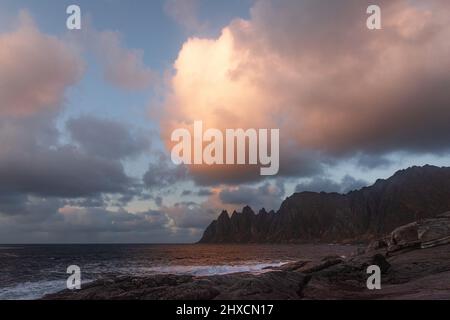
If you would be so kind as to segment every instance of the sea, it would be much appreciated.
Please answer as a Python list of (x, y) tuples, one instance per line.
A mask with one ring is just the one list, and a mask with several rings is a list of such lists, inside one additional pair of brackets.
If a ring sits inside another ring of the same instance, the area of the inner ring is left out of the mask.
[(0, 300), (32, 300), (41, 298), (46, 294), (53, 293), (66, 289), (66, 282), (69, 276), (66, 269), (73, 264), (81, 269), (81, 285), (88, 283), (97, 279), (117, 276), (130, 275), (138, 277), (159, 274), (185, 274), (199, 276), (216, 275), (243, 272), (259, 273), (266, 272), (268, 267), (279, 266), (286, 263), (303, 259), (317, 260), (329, 255), (347, 256), (355, 251), (355, 247), (338, 245), (216, 245), (190, 244), (98, 244), (82, 245), (78, 244), (56, 245), (0, 245)]

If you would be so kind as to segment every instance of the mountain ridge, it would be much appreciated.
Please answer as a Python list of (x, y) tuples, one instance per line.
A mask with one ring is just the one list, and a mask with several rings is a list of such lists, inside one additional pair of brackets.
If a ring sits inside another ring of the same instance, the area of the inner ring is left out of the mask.
[(205, 230), (199, 243), (278, 243), (301, 242), (349, 242), (370, 240), (392, 231), (397, 227), (419, 219), (429, 218), (446, 211), (450, 211), (450, 167), (441, 167), (426, 165), (422, 167), (415, 166), (398, 171), (388, 179), (378, 179), (373, 185), (349, 192), (345, 194), (308, 192), (295, 193), (284, 200), (277, 212), (261, 209), (257, 214), (248, 206), (244, 207), (242, 212), (235, 212), (230, 216), (227, 211), (223, 211)]

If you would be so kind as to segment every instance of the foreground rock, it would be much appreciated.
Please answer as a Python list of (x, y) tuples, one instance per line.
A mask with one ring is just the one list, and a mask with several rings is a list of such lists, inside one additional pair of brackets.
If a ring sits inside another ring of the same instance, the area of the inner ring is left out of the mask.
[(46, 296), (45, 299), (68, 299), (95, 300), (114, 299), (181, 300), (204, 300), (219, 299), (223, 300), (252, 299), (282, 299), (287, 300), (298, 299), (300, 293), (306, 280), (306, 276), (300, 273), (276, 271), (265, 273), (261, 275), (241, 274), (201, 277), (166, 275), (161, 275), (142, 278), (123, 277), (110, 280), (100, 280), (86, 286), (82, 290), (71, 292), (66, 290), (56, 294)]
[(395, 230), (387, 241), (389, 252), (394, 252), (402, 249), (414, 247), (427, 248), (450, 243), (450, 212), (439, 215), (433, 219), (426, 219), (406, 225)]
[[(78, 291), (65, 291), (52, 295), (48, 295), (44, 299), (168, 299), (201, 300), (218, 299), (222, 300), (287, 299), (450, 299), (450, 244), (448, 240), (450, 236), (450, 212), (433, 219), (427, 219), (398, 228), (387, 238), (374, 241), (365, 252), (346, 259), (337, 256), (327, 257), (319, 261), (300, 261), (269, 270), (259, 275), (244, 273), (205, 277), (162, 275), (143, 278), (124, 277), (97, 281)], [(382, 273), (382, 289), (373, 291), (367, 289), (366, 282), (368, 276), (366, 272), (368, 265), (378, 264)]]

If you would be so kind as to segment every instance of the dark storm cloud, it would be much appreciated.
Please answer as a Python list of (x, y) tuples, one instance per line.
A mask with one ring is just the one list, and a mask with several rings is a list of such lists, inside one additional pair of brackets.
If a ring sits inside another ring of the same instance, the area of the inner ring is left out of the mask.
[(122, 209), (115, 211), (108, 210), (104, 208), (86, 208), (65, 206), (61, 207), (62, 203), (57, 200), (34, 199), (27, 201), (26, 208), (34, 214), (7, 216), (0, 215), (0, 242), (6, 243), (14, 242), (18, 243), (27, 242), (51, 242), (66, 243), (83, 241), (84, 242), (114, 242), (118, 243), (129, 242), (157, 242), (161, 239), (167, 239), (167, 241), (176, 241), (178, 235), (173, 234), (168, 225), (171, 221), (163, 211), (151, 210), (136, 213), (132, 213)]
[(214, 192), (212, 190), (206, 189), (201, 189), (196, 192), (197, 197), (198, 196), (210, 196), (214, 195)]
[[(0, 119), (0, 241), (5, 242), (116, 242), (156, 241), (165, 237), (169, 239), (172, 233), (168, 225), (169, 219), (164, 212), (156, 211), (149, 211), (138, 213), (129, 212), (120, 208), (133, 199), (142, 195), (142, 186), (127, 175), (120, 160), (106, 158), (98, 155), (88, 148), (67, 144), (58, 143), (60, 134), (56, 129), (53, 114), (42, 114), (31, 117), (16, 119), (4, 118)], [(124, 149), (133, 153), (138, 148), (122, 148), (119, 156), (125, 156)], [(118, 204), (118, 209), (114, 211), (105, 208), (112, 204)]]
[[(123, 209), (116, 211), (109, 210), (102, 208), (89, 208), (65, 207), (59, 210), (62, 220), (61, 226), (71, 231), (94, 232), (135, 232), (148, 232), (155, 229), (164, 228), (169, 221), (166, 215), (160, 211), (152, 210), (136, 213), (131, 213)], [(59, 226), (56, 222), (52, 227), (56, 230)]]
[(0, 190), (11, 192), (29, 193), (42, 196), (69, 197), (80, 197), (104, 193), (115, 193), (124, 192), (126, 188), (131, 182), (130, 178), (125, 174), (123, 166), (118, 162), (103, 159), (87, 155), (70, 146), (66, 146), (51, 150), (40, 150), (28, 155), (16, 154), (9, 154), (8, 157), (0, 159)]
[(108, 203), (109, 199), (105, 195), (101, 194), (102, 195), (88, 197), (88, 198), (71, 199), (67, 199), (65, 203), (68, 205), (72, 206), (88, 208), (97, 208), (106, 207)]
[(186, 196), (195, 195), (201, 197), (206, 197), (214, 195), (214, 193), (212, 190), (206, 189), (201, 189), (195, 192), (194, 192), (191, 190), (183, 190), (181, 194), (182, 196)]
[(97, 118), (92, 116), (83, 116), (76, 119), (70, 119), (67, 123), (67, 127), (73, 140), (78, 143), (83, 150), (87, 153), (111, 159), (123, 159), (135, 157), (149, 149), (150, 145), (150, 137), (146, 135), (142, 132), (132, 133), (130, 129), (125, 124), (110, 120)]
[(285, 193), (284, 185), (280, 180), (276, 183), (266, 183), (259, 187), (245, 186), (240, 186), (236, 188), (226, 188), (219, 193), (219, 197), (222, 202), (226, 204), (238, 205), (242, 206), (247, 204), (253, 208), (264, 208), (268, 210), (277, 210), (283, 200)]
[(203, 204), (198, 204), (194, 202), (188, 201), (190, 202), (184, 202), (176, 203), (174, 206), (161, 208), (172, 220), (176, 228), (185, 229), (196, 229), (201, 232), (211, 221), (217, 217), (218, 210), (208, 207)]
[(323, 192), (332, 193), (334, 192), (344, 194), (354, 190), (357, 190), (369, 185), (369, 183), (363, 180), (357, 179), (346, 174), (339, 183), (335, 181), (326, 177), (318, 176), (311, 179), (307, 182), (301, 183), (296, 186), (296, 192)]
[(360, 155), (356, 158), (358, 166), (363, 169), (367, 169), (384, 168), (388, 167), (393, 164), (393, 161), (383, 156), (366, 154), (361, 154), (363, 155)]
[(157, 159), (149, 164), (149, 167), (146, 173), (144, 174), (143, 179), (145, 186), (150, 190), (156, 190), (168, 187), (173, 185), (188, 180), (188, 172), (186, 166), (176, 166), (172, 163), (171, 159), (164, 154), (161, 153), (157, 155)]
[(156, 205), (159, 207), (161, 207), (163, 204), (163, 198), (159, 196), (156, 196), (154, 200)]
[(2, 213), (0, 204), (0, 243), (17, 243), (30, 242), (43, 243), (47, 242), (66, 243), (82, 242), (87, 243), (100, 243), (111, 242), (115, 243), (138, 242), (154, 243), (163, 241), (179, 243), (198, 238), (204, 228), (216, 217), (217, 211), (192, 202), (178, 203), (173, 206), (139, 212), (131, 212), (123, 208), (112, 210), (102, 207), (79, 207), (72, 201), (66, 201), (54, 198), (48, 199), (28, 196), (25, 200), (20, 202), (22, 206), (22, 214), (6, 215)]
[[(245, 183), (256, 183), (265, 178), (260, 175), (260, 165), (215, 165), (198, 168), (195, 166), (189, 166), (189, 177), (200, 186), (208, 187), (226, 184), (227, 185), (235, 185)], [(323, 172), (323, 168), (324, 162), (334, 161), (336, 160), (322, 155), (321, 161), (317, 161), (321, 156), (318, 152), (309, 152), (305, 150), (299, 150), (294, 153), (291, 149), (296, 147), (290, 143), (288, 138), (281, 142), (280, 151), (280, 169), (277, 176), (282, 177), (309, 177), (317, 175)]]
[(28, 230), (33, 229), (32, 224), (42, 223), (52, 218), (60, 207), (64, 205), (64, 201), (56, 198), (43, 198), (20, 194), (16, 194), (14, 195), (6, 196), (11, 201), (4, 204), (5, 196), (1, 196), (2, 203), (0, 206), (0, 219), (16, 223), (24, 230)]
[(126, 174), (122, 164), (118, 161), (99, 157), (95, 154), (89, 154), (75, 146), (58, 144), (59, 133), (55, 128), (53, 117), (49, 114), (19, 119), (12, 119), (4, 118), (0, 119), (0, 194), (30, 194), (47, 197), (65, 197), (74, 198), (92, 196), (102, 193), (119, 193), (126, 192), (133, 182)]
[(22, 194), (14, 193), (1, 193), (0, 191), (0, 214), (10, 215), (21, 214), (25, 213), (26, 212), (26, 208), (25, 203), (27, 199), (27, 196)]

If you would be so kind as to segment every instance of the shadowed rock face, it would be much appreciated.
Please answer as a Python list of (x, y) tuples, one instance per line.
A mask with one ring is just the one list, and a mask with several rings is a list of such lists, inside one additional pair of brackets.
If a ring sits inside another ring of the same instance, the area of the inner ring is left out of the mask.
[(420, 220), (398, 228), (391, 233), (390, 237), (384, 240), (389, 252), (394, 252), (403, 249), (407, 249), (416, 247), (425, 248), (437, 246), (437, 245), (450, 244), (450, 212), (438, 215), (436, 218)]
[(297, 193), (286, 199), (276, 213), (272, 211), (268, 213), (263, 209), (256, 215), (251, 208), (245, 207), (242, 213), (234, 213), (230, 218), (225, 210), (205, 231), (200, 243), (268, 243), (326, 241), (345, 241), (368, 240), (393, 231), (396, 227), (407, 224), (420, 219), (433, 217), (440, 213), (450, 210), (450, 168), (443, 168), (432, 166), (414, 167), (398, 172), (387, 180), (378, 180), (374, 185), (344, 195), (335, 193), (315, 193), (309, 192)]

